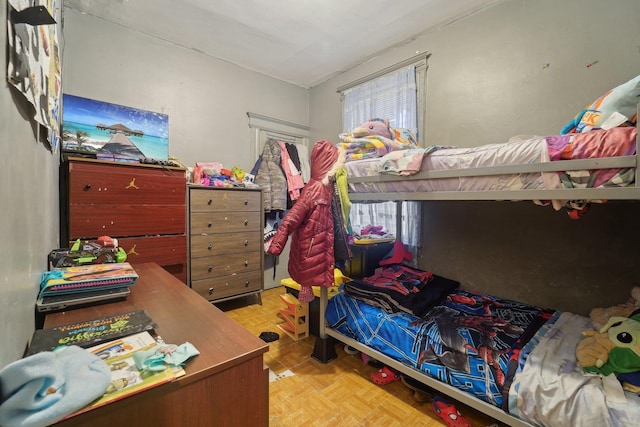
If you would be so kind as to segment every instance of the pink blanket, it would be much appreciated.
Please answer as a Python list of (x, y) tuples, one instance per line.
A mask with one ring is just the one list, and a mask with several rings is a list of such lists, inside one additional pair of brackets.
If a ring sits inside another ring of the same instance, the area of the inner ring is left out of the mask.
[[(595, 130), (583, 133), (558, 136), (549, 136), (545, 138), (551, 160), (562, 160), (609, 157), (615, 157), (635, 154), (636, 148), (636, 127), (617, 127), (607, 130)], [(619, 171), (615, 169), (604, 169), (594, 172), (593, 188), (598, 187), (610, 181)]]

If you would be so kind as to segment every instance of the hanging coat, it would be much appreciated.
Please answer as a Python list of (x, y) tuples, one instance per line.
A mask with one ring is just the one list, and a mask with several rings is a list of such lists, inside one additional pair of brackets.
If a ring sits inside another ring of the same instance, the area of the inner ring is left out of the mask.
[(329, 179), (344, 165), (345, 152), (329, 141), (323, 140), (314, 144), (311, 155), (310, 180), (305, 186), (298, 200), (284, 217), (269, 245), (267, 252), (274, 255), (281, 255), (290, 234), (292, 238), (289, 257), (288, 270), (292, 279), (302, 286), (298, 298), (303, 303), (314, 299), (312, 286), (330, 287), (334, 285), (334, 225), (331, 205), (333, 188)]
[(264, 209), (267, 213), (273, 210), (285, 210), (287, 207), (287, 182), (281, 167), (281, 148), (277, 141), (269, 139), (265, 144), (256, 176), (254, 181), (263, 191), (263, 197)]

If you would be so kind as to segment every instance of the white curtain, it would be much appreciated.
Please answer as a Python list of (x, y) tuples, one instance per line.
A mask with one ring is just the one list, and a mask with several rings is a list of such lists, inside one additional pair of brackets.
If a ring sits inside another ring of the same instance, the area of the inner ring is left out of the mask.
[(365, 121), (375, 118), (388, 119), (392, 127), (410, 129), (420, 141), (418, 133), (417, 111), (416, 76), (415, 66), (412, 65), (346, 90), (343, 94), (343, 131), (349, 131)]
[[(347, 132), (367, 120), (376, 118), (387, 119), (392, 127), (410, 129), (420, 142), (419, 132), (416, 81), (416, 67), (411, 65), (348, 89), (343, 92), (343, 131)], [(414, 255), (414, 260), (417, 254), (417, 246), (420, 239), (420, 228), (421, 206), (419, 202), (402, 202), (402, 230), (396, 230), (396, 202), (381, 202), (383, 203), (352, 204), (350, 219), (353, 225), (381, 225), (390, 233), (400, 238)]]

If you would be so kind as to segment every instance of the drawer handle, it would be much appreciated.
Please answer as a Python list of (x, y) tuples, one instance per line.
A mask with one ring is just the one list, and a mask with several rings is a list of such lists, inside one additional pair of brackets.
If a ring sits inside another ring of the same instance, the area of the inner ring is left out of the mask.
[(84, 188), (85, 191), (90, 190), (92, 188), (91, 184), (87, 183)]
[(211, 295), (213, 294), (214, 288), (212, 287), (211, 286), (208, 290), (208, 294)]
[(212, 222), (208, 222), (207, 227), (210, 228), (214, 225), (213, 224)]
[(211, 244), (210, 242), (208, 245), (208, 250), (212, 250), (213, 246), (212, 242)]
[(245, 239), (244, 244), (245, 247), (248, 246), (249, 242), (250, 241), (246, 240)]
[(212, 266), (208, 266), (207, 270), (208, 272), (212, 272), (213, 268)]
[(249, 204), (248, 199), (246, 199), (245, 198), (244, 203), (245, 206)]
[(245, 283), (245, 287), (249, 287), (250, 283), (251, 282), (247, 281)]
[(212, 204), (212, 199), (208, 199), (207, 204), (210, 205)]
[(244, 225), (247, 226), (249, 221), (246, 219), (244, 221)]
[(248, 260), (245, 260), (244, 263), (244, 264), (246, 268), (249, 264)]

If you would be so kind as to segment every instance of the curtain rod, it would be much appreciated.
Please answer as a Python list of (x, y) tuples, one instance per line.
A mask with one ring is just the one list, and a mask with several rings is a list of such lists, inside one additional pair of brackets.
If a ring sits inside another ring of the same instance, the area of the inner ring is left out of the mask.
[[(247, 116), (251, 119), (253, 118), (266, 121), (271, 123), (275, 123), (307, 131), (310, 131), (310, 127), (303, 125), (298, 124), (279, 119), (250, 112), (246, 112)], [(250, 122), (249, 126), (252, 127)]]
[(432, 55), (429, 53), (422, 53), (402, 61), (385, 68), (374, 73), (368, 75), (349, 83), (342, 86), (338, 87), (336, 91), (340, 94), (346, 90), (368, 81), (379, 77), (385, 74), (392, 72), (420, 61), (425, 61)]

